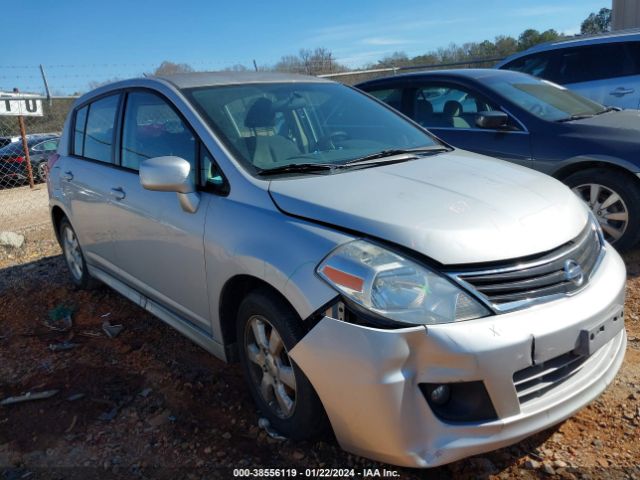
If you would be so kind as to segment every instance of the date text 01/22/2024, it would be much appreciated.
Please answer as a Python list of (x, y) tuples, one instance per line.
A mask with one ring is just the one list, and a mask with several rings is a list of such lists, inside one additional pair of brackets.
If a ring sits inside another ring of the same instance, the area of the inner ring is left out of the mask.
[(400, 476), (397, 470), (373, 468), (354, 469), (330, 468), (308, 468), (304, 469), (288, 468), (279, 468), (249, 469), (245, 468), (243, 469), (233, 469), (233, 476), (237, 478), (247, 477), (264, 478), (268, 477), (275, 478), (281, 477), (288, 478), (300, 477), (305, 478), (396, 478)]

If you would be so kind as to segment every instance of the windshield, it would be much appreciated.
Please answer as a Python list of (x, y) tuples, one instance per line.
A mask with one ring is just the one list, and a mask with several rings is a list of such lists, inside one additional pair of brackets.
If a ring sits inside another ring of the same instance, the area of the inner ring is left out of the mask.
[(407, 150), (432, 147), (441, 145), (425, 132), (370, 98), (345, 86), (332, 83), (268, 83), (196, 88), (186, 92), (188, 97), (204, 115), (214, 131), (243, 164), (253, 172), (262, 172), (293, 164), (343, 165), (352, 160), (385, 151)]
[(607, 109), (601, 105), (553, 83), (543, 80), (518, 76), (515, 81), (495, 80), (489, 84), (490, 88), (532, 114), (544, 120), (555, 121), (569, 119), (575, 117), (589, 117), (603, 112)]

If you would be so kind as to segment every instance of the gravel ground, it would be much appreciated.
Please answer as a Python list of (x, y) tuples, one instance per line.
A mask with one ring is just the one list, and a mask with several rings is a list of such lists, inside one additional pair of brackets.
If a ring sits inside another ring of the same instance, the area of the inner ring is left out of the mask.
[(28, 186), (0, 189), (0, 231), (10, 230), (19, 233), (48, 225), (50, 221), (48, 209), (48, 197), (46, 183), (36, 184), (33, 190)]
[[(25, 231), (26, 242), (19, 251), (0, 248), (0, 399), (30, 391), (59, 390), (49, 399), (0, 407), (0, 478), (10, 480), (21, 478), (232, 478), (232, 468), (321, 468), (325, 467), (386, 469), (396, 471), (399, 478), (413, 479), (426, 478), (629, 478), (640, 479), (640, 317), (640, 250), (624, 256), (629, 271), (626, 317), (629, 340), (625, 362), (616, 380), (600, 398), (570, 419), (513, 446), (427, 471), (402, 469), (369, 461), (342, 451), (331, 435), (312, 443), (274, 440), (258, 427), (258, 418), (238, 367), (223, 364), (156, 319), (106, 287), (89, 292), (77, 291), (71, 284), (49, 225)], [(52, 332), (42, 324), (52, 308), (63, 305), (73, 309), (73, 328), (67, 333)], [(103, 319), (125, 326), (120, 335), (112, 340), (101, 333)], [(69, 351), (52, 352), (47, 346), (66, 341), (77, 345)]]

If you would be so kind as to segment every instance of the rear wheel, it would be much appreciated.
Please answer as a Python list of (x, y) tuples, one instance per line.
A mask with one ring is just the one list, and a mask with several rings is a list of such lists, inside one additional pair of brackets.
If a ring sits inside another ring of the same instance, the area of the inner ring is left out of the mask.
[(590, 169), (575, 173), (565, 179), (565, 183), (587, 204), (595, 216), (603, 230), (606, 240), (620, 250), (625, 250), (632, 247), (637, 243), (640, 236), (640, 191), (636, 179), (626, 174), (606, 169)]
[(320, 401), (309, 380), (289, 356), (289, 352), (304, 335), (304, 330), (298, 316), (280, 299), (266, 290), (259, 290), (249, 294), (240, 305), (237, 320), (237, 336), (241, 363), (252, 395), (259, 410), (279, 432), (288, 437), (299, 440), (316, 437), (325, 429), (326, 417)]
[(48, 162), (45, 161), (38, 163), (35, 170), (35, 180), (38, 182), (45, 182), (47, 178), (48, 169), (47, 168), (47, 163)]
[(73, 283), (78, 287), (84, 289), (89, 289), (95, 287), (98, 283), (89, 273), (86, 264), (78, 239), (74, 230), (67, 219), (63, 218), (60, 223), (59, 228), (59, 237), (65, 260), (70, 271)]

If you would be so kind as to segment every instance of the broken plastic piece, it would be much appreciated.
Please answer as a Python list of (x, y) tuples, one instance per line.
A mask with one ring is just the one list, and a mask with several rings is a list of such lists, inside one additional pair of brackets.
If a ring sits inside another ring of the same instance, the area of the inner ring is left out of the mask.
[(58, 393), (58, 390), (46, 390), (48, 391), (36, 392), (29, 392), (23, 395), (19, 396), (15, 396), (9, 397), (1, 401), (0, 405), (4, 406), (29, 401), (46, 399), (52, 397)]
[(57, 344), (50, 344), (48, 348), (52, 351), (56, 352), (57, 351), (63, 351), (70, 350), (78, 346), (79, 345), (75, 343), (71, 343), (68, 341), (64, 341), (64, 342)]
[(276, 440), (283, 441), (287, 439), (287, 438), (279, 434), (276, 430), (272, 428), (268, 419), (261, 417), (258, 422), (258, 426), (262, 429), (272, 438)]
[(114, 338), (120, 334), (123, 329), (123, 325), (113, 325), (107, 320), (105, 320), (102, 325), (102, 328), (106, 335), (110, 338)]

